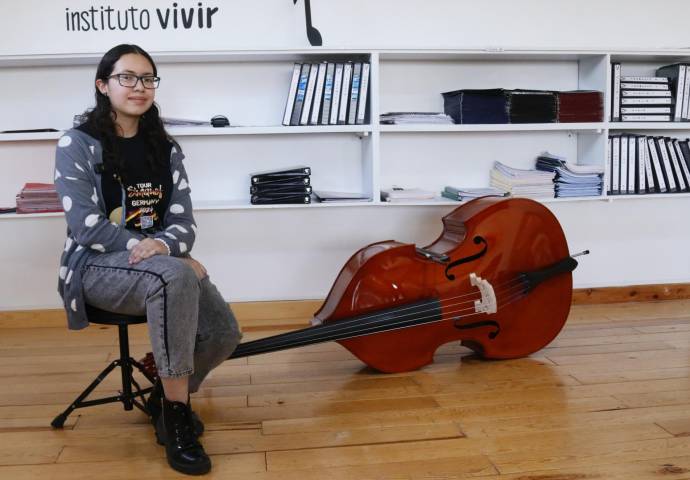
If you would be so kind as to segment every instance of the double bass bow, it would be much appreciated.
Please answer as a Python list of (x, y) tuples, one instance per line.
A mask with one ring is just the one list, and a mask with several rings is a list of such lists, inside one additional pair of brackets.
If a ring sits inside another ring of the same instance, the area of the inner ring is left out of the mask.
[(443, 218), (443, 231), (434, 242), (423, 248), (391, 240), (374, 243), (359, 250), (343, 266), (322, 306), (315, 314), (310, 327), (240, 344), (229, 358), (237, 358), (329, 341), (337, 341), (368, 366), (383, 372), (403, 372), (417, 369), (432, 362), (434, 353), (439, 346), (452, 341), (459, 341), (486, 359), (509, 359), (529, 355), (550, 343), (562, 329), (569, 313), (572, 296), (572, 272), (579, 263), (569, 254), (565, 236), (556, 217), (540, 203), (529, 199), (482, 197), (463, 204)]

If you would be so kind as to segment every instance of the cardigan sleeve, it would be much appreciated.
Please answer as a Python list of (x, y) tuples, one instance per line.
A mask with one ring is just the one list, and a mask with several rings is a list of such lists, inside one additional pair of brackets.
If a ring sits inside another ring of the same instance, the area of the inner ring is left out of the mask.
[(98, 195), (96, 185), (96, 176), (93, 170), (93, 159), (92, 146), (77, 133), (69, 131), (59, 139), (55, 159), (55, 186), (64, 210), (67, 223), (72, 236), (78, 244), (102, 253), (129, 250), (144, 237), (109, 221), (104, 212), (103, 203)]
[(197, 228), (194, 219), (191, 198), (191, 190), (186, 172), (183, 163), (184, 155), (181, 151), (179, 145), (175, 144), (171, 151), (172, 191), (169, 204), (163, 220), (164, 230), (155, 234), (154, 238), (163, 240), (170, 248), (171, 256), (183, 256), (188, 254), (192, 249), (195, 240)]

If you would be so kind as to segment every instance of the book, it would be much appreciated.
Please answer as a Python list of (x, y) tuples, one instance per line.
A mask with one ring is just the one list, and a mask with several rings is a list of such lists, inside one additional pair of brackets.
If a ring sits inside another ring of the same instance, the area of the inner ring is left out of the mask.
[(648, 152), (651, 159), (653, 179), (656, 186), (656, 191), (660, 193), (665, 193), (667, 190), (667, 185), (665, 181), (659, 155), (656, 147), (654, 137), (647, 137)]
[(300, 80), (301, 69), (302, 67), (300, 63), (295, 63), (293, 67), (293, 72), (285, 108), (282, 125), (289, 126), (291, 118), (297, 92), (297, 88)]

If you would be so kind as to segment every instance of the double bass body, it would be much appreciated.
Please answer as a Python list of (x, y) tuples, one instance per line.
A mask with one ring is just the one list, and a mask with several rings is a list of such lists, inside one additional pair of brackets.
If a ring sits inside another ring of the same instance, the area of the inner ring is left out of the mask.
[[(385, 310), (405, 312), (406, 307), (416, 302), (435, 301), (441, 309), (423, 308), (417, 313), (420, 318), (436, 316), (433, 322), (339, 340), (341, 344), (370, 367), (385, 372), (402, 372), (416, 369), (432, 362), (434, 353), (440, 345), (458, 340), (485, 358), (506, 359), (528, 355), (546, 346), (561, 331), (569, 312), (572, 294), (572, 275), (569, 271), (555, 275), (531, 288), (522, 274), (540, 270), (569, 256), (566, 240), (560, 225), (554, 215), (541, 204), (527, 199), (508, 199), (485, 197), (464, 204), (443, 218), (443, 232), (433, 243), (420, 250), (415, 245), (389, 241), (375, 243), (361, 249), (350, 258), (339, 273), (323, 305), (315, 315), (315, 321), (327, 324), (360, 316), (366, 320)], [(492, 284), (495, 295), (497, 312), (488, 314), (475, 311), (474, 301), (482, 299), (478, 289), (469, 282), (472, 272)]]

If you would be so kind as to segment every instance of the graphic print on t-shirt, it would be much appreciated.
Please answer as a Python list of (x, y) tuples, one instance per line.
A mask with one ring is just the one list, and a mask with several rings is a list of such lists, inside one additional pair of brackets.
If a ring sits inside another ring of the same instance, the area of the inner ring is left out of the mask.
[(155, 186), (150, 182), (132, 184), (126, 186), (126, 228), (132, 228), (144, 230), (160, 225), (160, 219), (156, 210), (156, 206), (160, 203), (163, 198), (163, 186), (159, 184)]

